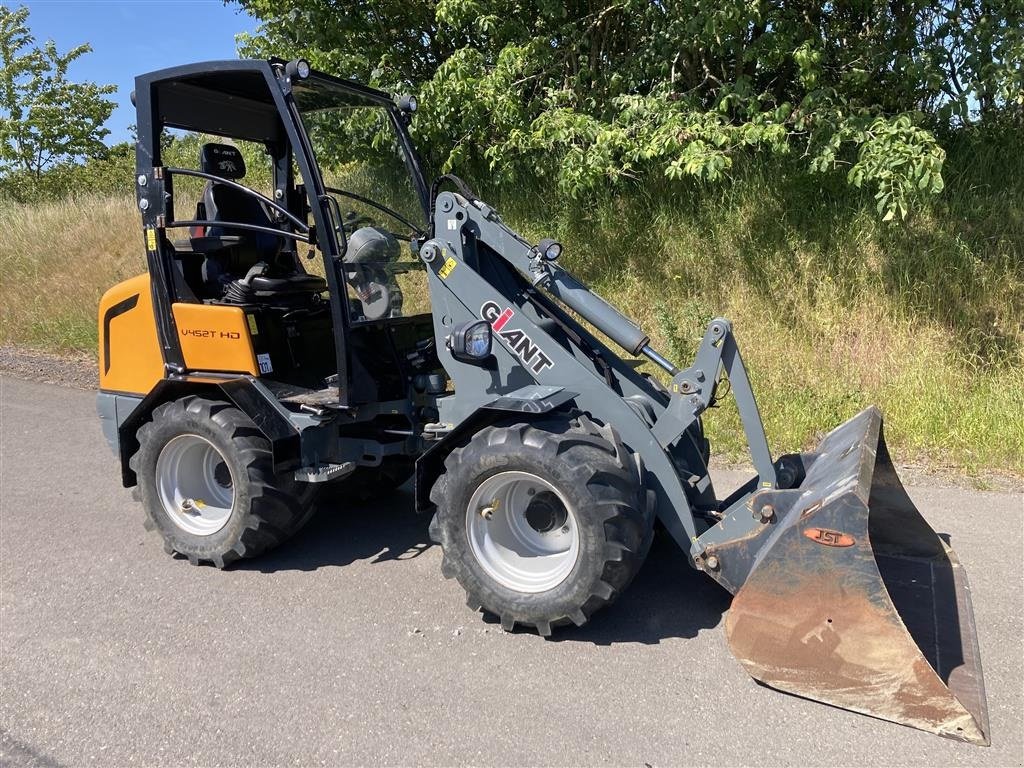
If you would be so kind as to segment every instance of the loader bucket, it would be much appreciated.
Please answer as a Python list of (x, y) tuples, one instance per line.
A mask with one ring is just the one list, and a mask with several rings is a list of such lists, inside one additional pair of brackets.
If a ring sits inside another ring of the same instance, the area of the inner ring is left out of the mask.
[(895, 471), (884, 442), (880, 411), (870, 407), (825, 437), (818, 450), (803, 457), (808, 465), (804, 482), (793, 493), (793, 503), (776, 520), (732, 604), (725, 626), (731, 649), (752, 677), (778, 690), (978, 745), (989, 745), (989, 726), (979, 652), (967, 577), (953, 550), (932, 530), (908, 496)]

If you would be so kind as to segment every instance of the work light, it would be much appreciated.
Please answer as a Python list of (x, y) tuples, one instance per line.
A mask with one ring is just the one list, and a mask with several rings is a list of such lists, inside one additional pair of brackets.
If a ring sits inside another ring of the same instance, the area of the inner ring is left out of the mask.
[(545, 238), (540, 241), (536, 248), (537, 253), (542, 256), (545, 260), (554, 261), (558, 259), (562, 252), (562, 245), (553, 239), (549, 238)]
[(448, 340), (448, 346), (455, 358), (467, 362), (479, 362), (491, 355), (492, 343), (491, 325), (485, 320), (462, 323), (454, 328)]
[(309, 77), (311, 70), (309, 63), (304, 59), (296, 59), (286, 63), (285, 72), (290, 80), (303, 80)]

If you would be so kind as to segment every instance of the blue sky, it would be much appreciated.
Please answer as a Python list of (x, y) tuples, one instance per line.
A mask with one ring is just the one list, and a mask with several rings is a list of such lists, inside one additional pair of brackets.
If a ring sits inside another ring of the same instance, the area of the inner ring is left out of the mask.
[[(93, 52), (79, 59), (68, 74), (71, 79), (118, 85), (117, 108), (106, 125), (111, 132), (105, 141), (112, 143), (129, 139), (129, 126), (135, 124), (135, 114), (129, 98), (135, 75), (160, 68), (195, 61), (236, 57), (235, 34), (256, 29), (257, 22), (234, 5), (227, 6), (220, 0), (30, 0), (22, 3), (30, 8), (29, 26), (38, 43), (53, 39), (61, 53), (83, 42), (91, 43)], [(2, 0), (9, 8), (21, 4), (17, 0)]]

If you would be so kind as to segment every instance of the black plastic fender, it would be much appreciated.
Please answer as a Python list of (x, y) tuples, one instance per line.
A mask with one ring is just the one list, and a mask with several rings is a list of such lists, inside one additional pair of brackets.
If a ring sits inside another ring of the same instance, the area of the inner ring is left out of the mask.
[(417, 458), (415, 468), (415, 507), (417, 513), (432, 513), (435, 508), (429, 498), (430, 491), (441, 472), (447, 455), (466, 437), (495, 422), (514, 414), (527, 420), (550, 413), (572, 403), (577, 396), (577, 392), (572, 392), (564, 389), (531, 385), (491, 400), (478, 408)]
[(225, 377), (210, 375), (193, 374), (172, 376), (160, 381), (118, 427), (118, 450), (120, 459), (123, 485), (128, 488), (137, 484), (136, 476), (129, 466), (129, 460), (139, 447), (136, 435), (138, 428), (151, 417), (152, 411), (159, 405), (188, 395), (211, 394), (229, 401), (253, 420), (264, 437), (271, 443), (275, 469), (280, 470), (297, 467), (300, 462), (300, 436), (287, 411), (270, 391), (257, 378), (250, 376)]

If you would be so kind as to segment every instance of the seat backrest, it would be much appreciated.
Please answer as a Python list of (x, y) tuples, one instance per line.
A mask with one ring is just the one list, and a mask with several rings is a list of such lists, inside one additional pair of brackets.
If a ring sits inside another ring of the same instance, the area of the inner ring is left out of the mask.
[[(276, 228), (263, 205), (258, 199), (241, 190), (219, 182), (210, 180), (205, 186), (202, 199), (206, 220), (218, 222), (235, 222), (271, 228)], [(254, 264), (260, 261), (272, 261), (282, 249), (283, 239), (270, 234), (226, 226), (210, 225), (204, 234), (212, 237), (228, 235), (242, 237), (242, 243), (235, 251), (229, 263), (208, 265), (208, 279), (212, 279), (221, 274), (239, 272), (243, 275)], [(208, 143), (201, 146), (199, 162), (201, 171), (232, 181), (237, 181), (245, 177), (246, 169), (244, 159), (238, 148), (226, 144)]]
[(201, 146), (199, 161), (201, 171), (226, 179), (236, 181), (244, 178), (246, 171), (244, 159), (238, 148), (234, 146), (220, 143), (206, 143)]

